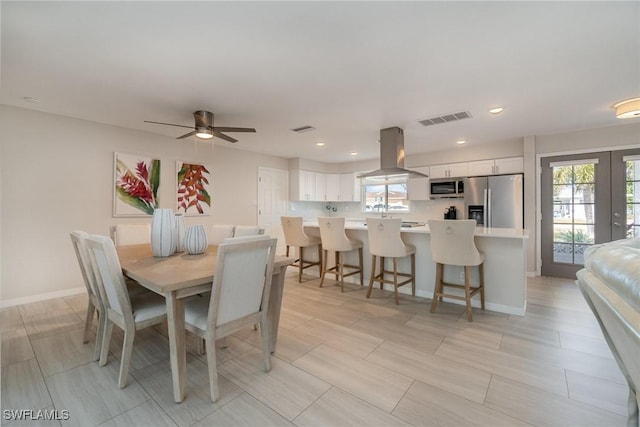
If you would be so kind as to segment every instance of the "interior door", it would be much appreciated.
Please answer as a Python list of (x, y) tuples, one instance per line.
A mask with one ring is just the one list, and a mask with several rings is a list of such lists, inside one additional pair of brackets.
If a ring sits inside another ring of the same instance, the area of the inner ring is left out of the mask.
[(601, 152), (566, 156), (548, 157), (542, 159), (541, 192), (541, 209), (542, 213), (541, 232), (541, 248), (542, 262), (541, 271), (543, 276), (574, 278), (577, 271), (583, 267), (585, 249), (596, 243), (611, 241), (611, 177), (610, 152)]
[(616, 240), (628, 238), (636, 238), (640, 237), (640, 149), (634, 149), (632, 150), (624, 150), (612, 152), (611, 162), (612, 202), (612, 210), (611, 233), (612, 240)]
[(258, 225), (263, 226), (266, 234), (278, 238), (277, 249), (277, 254), (284, 254), (285, 250), (285, 246), (284, 235), (282, 230), (280, 217), (288, 214), (288, 171), (282, 170), (259, 167), (258, 195)]

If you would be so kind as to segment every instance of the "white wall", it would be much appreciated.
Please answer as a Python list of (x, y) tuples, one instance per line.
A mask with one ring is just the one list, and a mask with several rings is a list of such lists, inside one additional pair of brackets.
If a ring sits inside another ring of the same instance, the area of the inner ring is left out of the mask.
[(151, 155), (161, 160), (160, 206), (175, 209), (175, 160), (204, 163), (212, 167), (212, 216), (187, 217), (187, 225), (198, 223), (209, 225), (213, 223), (256, 224), (258, 166), (288, 170), (288, 160), (224, 147), (217, 143), (213, 153), (209, 143), (199, 143), (196, 151), (193, 141), (178, 141), (169, 137), (2, 105), (0, 109), (1, 207), (0, 219), (2, 264), (0, 288), (0, 302), (4, 304), (9, 300), (20, 302), (42, 294), (61, 295), (83, 285), (69, 237), (70, 230), (79, 229), (108, 236), (111, 226), (119, 222), (149, 222), (150, 218), (114, 218), (112, 203), (113, 151)]
[(566, 152), (593, 151), (602, 151), (613, 147), (618, 148), (640, 144), (640, 124), (637, 119), (629, 119), (632, 123), (609, 127), (549, 135), (538, 135), (535, 137), (536, 153), (541, 155), (554, 153), (558, 154)]

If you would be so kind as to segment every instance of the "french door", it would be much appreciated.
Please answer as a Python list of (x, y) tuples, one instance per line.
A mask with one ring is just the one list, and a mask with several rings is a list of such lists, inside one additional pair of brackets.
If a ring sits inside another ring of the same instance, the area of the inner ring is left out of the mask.
[(590, 245), (621, 239), (640, 236), (640, 149), (542, 158), (541, 193), (542, 209), (541, 237), (542, 275), (558, 277), (575, 278), (575, 273), (584, 266), (584, 252)]

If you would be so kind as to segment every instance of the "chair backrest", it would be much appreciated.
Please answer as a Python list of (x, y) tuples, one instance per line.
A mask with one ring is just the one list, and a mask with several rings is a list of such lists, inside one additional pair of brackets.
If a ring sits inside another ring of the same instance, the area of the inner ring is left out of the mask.
[(352, 244), (345, 232), (345, 217), (318, 217), (318, 220), (323, 250), (342, 251), (347, 251), (353, 249)]
[(211, 234), (208, 239), (208, 243), (214, 245), (219, 245), (227, 238), (233, 237), (234, 229), (234, 225), (220, 224), (213, 224)]
[(431, 237), (431, 251), (434, 262), (443, 264), (463, 266), (471, 266), (480, 264), (483, 260), (475, 245), (474, 236), (476, 225), (476, 220), (428, 220)]
[(89, 252), (87, 241), (89, 234), (80, 230), (75, 230), (70, 233), (72, 243), (86, 288), (89, 295), (94, 295), (98, 298), (100, 296), (96, 279)]
[(387, 257), (401, 257), (406, 255), (406, 247), (401, 238), (401, 232), (402, 218), (388, 218), (384, 219), (378, 218), (366, 218), (368, 232), (369, 244), (369, 250), (372, 255)]
[(278, 239), (269, 238), (265, 236), (234, 238), (218, 246), (216, 265), (208, 316), (208, 328), (214, 328), (265, 310), (268, 306), (275, 252)]
[(286, 246), (302, 247), (307, 245), (309, 240), (303, 228), (303, 217), (299, 216), (281, 216), (281, 223), (284, 234)]
[(241, 225), (239, 226), (235, 226), (234, 233), (233, 237), (239, 237), (256, 235), (260, 235), (264, 234), (264, 227), (256, 226)]
[(87, 243), (90, 250), (90, 255), (93, 267), (96, 274), (98, 285), (105, 307), (114, 311), (123, 316), (125, 322), (133, 324), (133, 318), (132, 309), (124, 277), (115, 247), (113, 241), (106, 236), (92, 235), (87, 238)]
[(138, 244), (151, 243), (151, 224), (116, 224), (114, 232), (114, 241), (116, 246), (133, 245)]

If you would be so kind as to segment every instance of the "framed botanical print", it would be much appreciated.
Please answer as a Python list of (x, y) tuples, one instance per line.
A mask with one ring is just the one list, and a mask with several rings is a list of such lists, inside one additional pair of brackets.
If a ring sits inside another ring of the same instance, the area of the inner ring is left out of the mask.
[(134, 216), (145, 216), (152, 215), (155, 208), (159, 207), (160, 161), (147, 156), (114, 152), (113, 215), (125, 217)]
[(210, 215), (212, 203), (210, 193), (210, 182), (211, 176), (209, 168), (202, 164), (182, 162), (176, 162), (177, 178), (177, 196), (176, 194), (177, 207), (176, 212), (189, 216)]

